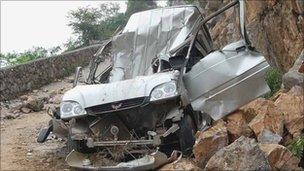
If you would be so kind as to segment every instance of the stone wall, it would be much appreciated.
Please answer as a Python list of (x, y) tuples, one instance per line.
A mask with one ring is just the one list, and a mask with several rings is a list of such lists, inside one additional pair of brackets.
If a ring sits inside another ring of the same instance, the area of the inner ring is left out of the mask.
[(50, 83), (56, 79), (62, 78), (69, 75), (74, 72), (77, 66), (87, 66), (91, 58), (101, 45), (95, 45), (91, 46), (64, 53), (53, 57), (43, 58), (29, 62), (28, 63), (10, 67), (2, 68), (0, 70), (0, 101), (12, 99), (17, 97), (31, 90), (36, 89), (42, 86)]

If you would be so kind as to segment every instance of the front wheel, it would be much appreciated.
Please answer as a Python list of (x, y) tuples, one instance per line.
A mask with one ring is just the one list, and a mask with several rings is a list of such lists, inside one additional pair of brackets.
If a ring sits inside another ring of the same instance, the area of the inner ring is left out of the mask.
[(184, 116), (179, 123), (179, 126), (180, 128), (177, 133), (179, 139), (180, 147), (181, 150), (184, 155), (189, 156), (192, 154), (193, 144), (194, 146), (195, 141), (195, 137), (196, 129), (195, 124), (193, 120), (190, 115), (184, 115)]

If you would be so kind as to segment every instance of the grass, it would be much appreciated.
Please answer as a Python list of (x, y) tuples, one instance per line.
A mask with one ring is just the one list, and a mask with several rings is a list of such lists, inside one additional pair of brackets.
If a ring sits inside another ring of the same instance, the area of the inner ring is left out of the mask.
[(304, 156), (304, 134), (301, 135), (293, 140), (293, 141), (288, 147), (288, 148), (293, 154), (299, 158), (300, 158)]
[(271, 68), (266, 74), (266, 81), (271, 90), (268, 94), (265, 95), (265, 98), (268, 98), (272, 96), (279, 90), (280, 90), (282, 82), (282, 78), (283, 74), (282, 72), (275, 68)]

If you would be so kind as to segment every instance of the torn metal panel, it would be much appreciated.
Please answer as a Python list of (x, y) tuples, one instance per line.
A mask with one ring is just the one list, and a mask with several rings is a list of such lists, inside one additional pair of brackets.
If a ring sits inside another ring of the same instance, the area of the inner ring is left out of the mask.
[(130, 18), (126, 26), (120, 35), (115, 36), (112, 41), (112, 51), (114, 64), (110, 79), (110, 82), (133, 78), (140, 75), (147, 75), (152, 74), (151, 61), (152, 63), (153, 58), (160, 58), (166, 60), (170, 59), (170, 51), (174, 50), (185, 42), (185, 41), (202, 19), (202, 17), (197, 7), (193, 6), (181, 6), (179, 7), (175, 7), (156, 9), (133, 14)]
[(195, 111), (200, 110), (210, 115), (213, 119), (218, 120), (226, 115), (256, 98), (268, 92), (269, 88), (264, 79), (265, 74), (269, 67), (269, 66), (264, 57), (259, 53), (247, 50), (242, 50), (238, 51), (239, 48), (242, 48), (243, 40), (226, 46), (222, 51), (216, 51), (208, 55), (195, 65), (192, 70), (185, 74), (184, 81), (192, 106)]
[(158, 151), (148, 155), (145, 155), (144, 157), (129, 161), (130, 162), (122, 162), (115, 165), (114, 165), (107, 166), (95, 164), (99, 162), (97, 161), (92, 161), (88, 159), (86, 154), (84, 154), (77, 152), (73, 150), (70, 153), (66, 158), (66, 163), (73, 168), (79, 169), (84, 170), (82, 169), (89, 170), (111, 170), (115, 171), (122, 170), (152, 170), (157, 168), (167, 163), (168, 162), (168, 158), (165, 154)]

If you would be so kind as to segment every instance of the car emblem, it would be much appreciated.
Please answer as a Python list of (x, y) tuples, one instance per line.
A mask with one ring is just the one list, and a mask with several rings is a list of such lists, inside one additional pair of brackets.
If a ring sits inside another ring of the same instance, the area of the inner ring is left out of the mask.
[(119, 109), (122, 105), (122, 103), (117, 103), (119, 104), (112, 104), (111, 107), (115, 110)]

